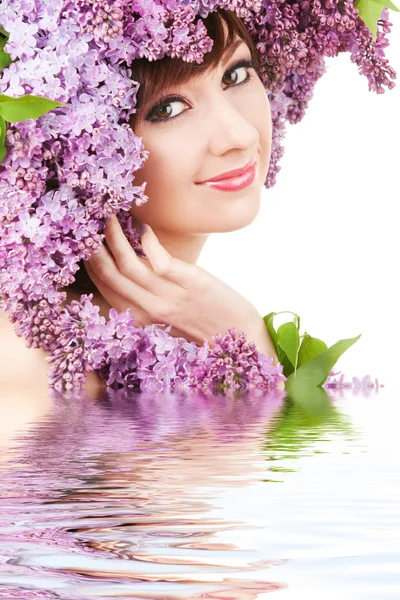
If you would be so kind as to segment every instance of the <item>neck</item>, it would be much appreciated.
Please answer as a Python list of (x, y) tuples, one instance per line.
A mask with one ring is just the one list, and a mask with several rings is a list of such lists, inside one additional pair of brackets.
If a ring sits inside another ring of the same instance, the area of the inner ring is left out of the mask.
[[(208, 234), (202, 233), (180, 233), (172, 232), (155, 227), (152, 228), (160, 243), (174, 259), (176, 258), (190, 264), (196, 264), (203, 248), (208, 238)], [(133, 224), (135, 228), (140, 229), (140, 221), (133, 218)]]

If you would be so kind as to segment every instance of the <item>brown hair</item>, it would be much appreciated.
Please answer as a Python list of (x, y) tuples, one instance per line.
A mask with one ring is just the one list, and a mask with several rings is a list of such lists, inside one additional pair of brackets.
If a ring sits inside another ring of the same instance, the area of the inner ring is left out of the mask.
[[(132, 78), (140, 84), (136, 99), (137, 111), (131, 118), (131, 126), (133, 130), (138, 119), (143, 117), (143, 107), (152, 105), (166, 88), (173, 88), (185, 84), (188, 80), (216, 67), (221, 60), (224, 53), (231, 45), (237, 36), (247, 44), (250, 50), (255, 69), (259, 71), (259, 54), (250, 35), (243, 22), (234, 12), (218, 9), (207, 16), (203, 21), (209, 37), (213, 40), (212, 50), (204, 55), (203, 62), (199, 64), (195, 62), (187, 62), (179, 58), (172, 58), (168, 56), (155, 61), (150, 61), (145, 58), (137, 59), (132, 63)], [(227, 34), (225, 38), (223, 22), (227, 25)]]
[[(172, 58), (168, 56), (155, 61), (150, 61), (145, 58), (137, 59), (131, 64), (132, 74), (132, 79), (140, 84), (136, 99), (137, 112), (132, 116), (130, 124), (133, 130), (138, 118), (142, 118), (141, 108), (153, 104), (164, 89), (180, 86), (192, 78), (216, 67), (221, 60), (224, 53), (234, 41), (236, 36), (242, 39), (249, 46), (255, 70), (259, 72), (259, 55), (252, 39), (243, 22), (234, 12), (218, 9), (209, 14), (203, 21), (209, 37), (213, 40), (213, 46), (211, 51), (205, 54), (202, 63), (187, 62), (179, 58)], [(79, 294), (97, 293), (97, 288), (90, 279), (84, 267), (83, 261), (79, 261), (79, 269), (75, 275), (75, 281), (63, 291), (70, 291)], [(223, 21), (227, 27), (227, 33), (226, 38), (223, 26)], [(195, 21), (201, 18), (198, 16)]]

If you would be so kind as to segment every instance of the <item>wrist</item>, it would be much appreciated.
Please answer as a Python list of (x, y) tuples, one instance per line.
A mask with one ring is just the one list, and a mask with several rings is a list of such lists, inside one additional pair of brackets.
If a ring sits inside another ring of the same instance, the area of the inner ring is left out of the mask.
[(247, 337), (247, 342), (254, 342), (258, 351), (268, 357), (272, 357), (274, 365), (278, 364), (278, 360), (275, 348), (269, 334), (264, 322), (263, 318), (258, 313), (258, 318), (254, 321), (246, 331)]

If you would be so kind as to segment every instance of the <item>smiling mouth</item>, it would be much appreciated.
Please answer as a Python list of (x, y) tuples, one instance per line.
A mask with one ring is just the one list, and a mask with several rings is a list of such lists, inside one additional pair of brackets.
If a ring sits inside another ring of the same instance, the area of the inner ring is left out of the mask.
[(228, 191), (232, 192), (241, 190), (246, 187), (250, 186), (254, 181), (256, 176), (257, 170), (257, 162), (256, 159), (246, 171), (242, 170), (242, 174), (232, 177), (221, 179), (214, 181), (209, 180), (198, 184), (215, 190), (224, 191)]
[(215, 182), (224, 181), (236, 178), (246, 174), (255, 164), (257, 160), (254, 156), (244, 167), (237, 169), (231, 170), (204, 181), (198, 182), (196, 183), (201, 184), (213, 183)]

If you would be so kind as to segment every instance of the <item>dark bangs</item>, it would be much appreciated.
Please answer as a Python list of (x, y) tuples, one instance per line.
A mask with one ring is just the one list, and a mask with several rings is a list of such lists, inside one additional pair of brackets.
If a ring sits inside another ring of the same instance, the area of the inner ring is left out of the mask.
[[(132, 64), (132, 79), (140, 83), (140, 87), (137, 96), (137, 111), (132, 117), (130, 124), (133, 130), (138, 118), (142, 118), (141, 107), (152, 106), (155, 102), (162, 95), (164, 90), (184, 84), (191, 78), (217, 66), (226, 50), (231, 46), (237, 36), (248, 45), (256, 71), (259, 72), (259, 57), (258, 52), (243, 22), (234, 12), (220, 9), (209, 14), (207, 18), (203, 20), (209, 36), (214, 41), (212, 50), (204, 55), (204, 59), (201, 64), (185, 62), (180, 58), (165, 57), (154, 61), (149, 61), (144, 58), (135, 60)], [(82, 294), (97, 293), (97, 288), (89, 277), (82, 261), (80, 261), (78, 270), (75, 275), (75, 281), (63, 290)], [(227, 35), (226, 40), (223, 26), (225, 22), (227, 29)]]
[[(179, 58), (166, 57), (153, 61), (144, 58), (135, 60), (131, 65), (132, 73), (131, 78), (140, 84), (136, 99), (137, 112), (132, 116), (130, 124), (133, 130), (137, 120), (143, 118), (143, 108), (152, 106), (159, 98), (165, 89), (171, 89), (184, 84), (193, 77), (199, 76), (210, 69), (216, 68), (225, 52), (235, 40), (236, 36), (242, 39), (250, 49), (253, 63), (257, 72), (259, 71), (259, 55), (254, 43), (243, 22), (234, 12), (219, 9), (209, 14), (203, 21), (209, 37), (213, 40), (213, 49), (204, 55), (203, 62), (199, 64), (195, 62), (187, 62)], [(226, 25), (227, 29), (226, 39), (223, 27), (223, 21)]]

